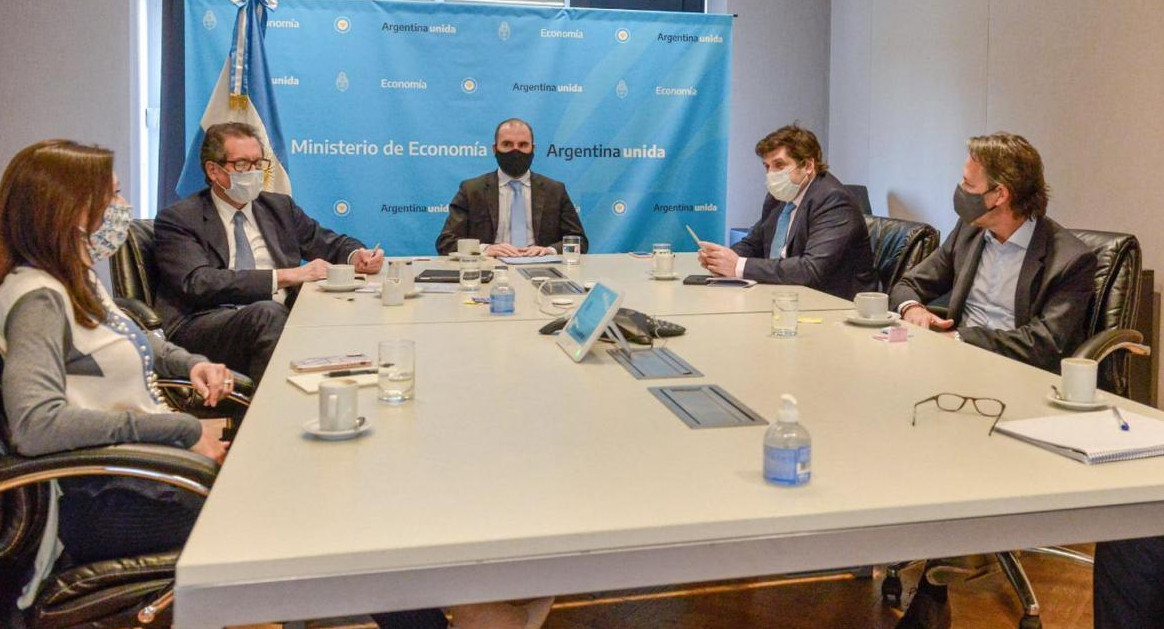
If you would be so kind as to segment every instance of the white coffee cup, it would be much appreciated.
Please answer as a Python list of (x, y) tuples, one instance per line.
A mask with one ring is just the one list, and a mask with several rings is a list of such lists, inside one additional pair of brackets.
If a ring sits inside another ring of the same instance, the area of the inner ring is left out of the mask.
[(329, 266), (327, 272), (327, 281), (329, 285), (340, 286), (347, 286), (355, 283), (355, 270), (353, 265), (338, 264)]
[(386, 275), (387, 278), (396, 278), (400, 280), (405, 294), (410, 293), (415, 287), (413, 271), (411, 261), (400, 259), (390, 260), (387, 266)]
[(857, 313), (860, 318), (865, 319), (884, 318), (888, 311), (888, 295), (884, 293), (874, 292), (860, 292), (854, 298), (854, 302)]
[(346, 378), (326, 379), (319, 385), (319, 426), (322, 431), (347, 431), (354, 430), (357, 425), (358, 403), (358, 384), (354, 379)]
[(467, 238), (457, 239), (457, 253), (460, 255), (467, 255), (480, 252), (480, 241), (477, 239)]
[(404, 304), (405, 296), (404, 282), (399, 278), (385, 277), (382, 286), (382, 305), (387, 306), (400, 306)]
[(674, 275), (674, 262), (675, 256), (673, 252), (669, 251), (655, 252), (652, 257), (652, 272), (655, 277), (670, 277)]
[(1087, 403), (1094, 401), (1096, 394), (1097, 372), (1098, 364), (1095, 360), (1080, 358), (1066, 358), (1061, 361), (1062, 384), (1061, 391), (1064, 401)]

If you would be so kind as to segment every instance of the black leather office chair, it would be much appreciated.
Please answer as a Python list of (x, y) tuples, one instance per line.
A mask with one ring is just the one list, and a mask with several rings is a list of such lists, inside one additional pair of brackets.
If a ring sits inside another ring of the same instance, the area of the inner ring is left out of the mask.
[[(148, 332), (162, 334), (162, 320), (154, 310), (156, 289), (159, 282), (154, 251), (154, 227), (152, 219), (136, 219), (131, 222), (127, 239), (110, 260), (110, 267), (114, 301), (128, 317)], [(192, 409), (188, 398), (191, 389), (181, 383), (162, 387), (162, 392), (173, 407), (187, 409), (200, 418), (222, 416), (222, 412), (204, 408)], [(235, 391), (247, 399), (253, 396), (255, 386), (252, 380), (244, 374), (234, 372)], [(226, 434), (231, 437), (237, 428), (237, 421), (230, 419)], [(228, 408), (227, 417), (242, 419), (242, 414)]]
[(939, 245), (939, 235), (936, 229), (925, 223), (915, 222), (892, 218), (866, 215), (865, 219), (874, 255), (874, 265), (879, 281), (881, 291), (888, 293), (905, 272), (936, 250)]
[(110, 261), (111, 276), (114, 298), (118, 306), (141, 327), (148, 331), (161, 329), (162, 321), (153, 309), (155, 304), (154, 298), (158, 281), (154, 253), (154, 228), (152, 220), (144, 219), (131, 220), (127, 241), (114, 255)]
[(853, 184), (844, 184), (844, 188), (853, 194), (856, 198), (858, 203), (858, 207), (864, 215), (868, 216), (873, 214), (873, 212), (867, 187), (863, 185)]
[[(1132, 354), (1148, 355), (1152, 349), (1143, 344), (1142, 334), (1133, 329), (1138, 308), (1142, 253), (1136, 236), (1128, 234), (1087, 230), (1070, 231), (1091, 248), (1098, 258), (1094, 295), (1086, 319), (1087, 338), (1074, 353), (1074, 357), (1094, 359), (1100, 362), (1098, 383), (1101, 389), (1123, 396), (1127, 396)], [(994, 553), (998, 563), (1020, 600), (1024, 613), (1018, 625), (1020, 629), (1038, 629), (1042, 627), (1039, 604), (1019, 559), (1019, 551)], [(1020, 551), (1054, 556), (1088, 566), (1093, 565), (1093, 557), (1064, 547), (1039, 547)], [(890, 567), (882, 584), (882, 599), (900, 604), (902, 591), (899, 572), (905, 563)]]
[[(204, 496), (208, 494), (218, 470), (218, 464), (193, 452), (172, 447), (138, 444), (88, 448), (31, 458), (10, 454), (9, 431), (0, 398), (0, 626), (15, 627), (22, 623), (29, 629), (58, 629), (124, 627), (164, 627), (170, 624), (174, 569), (180, 550), (74, 565), (59, 561), (54, 572), (44, 581), (32, 607), (21, 615), (15, 608), (15, 599), (27, 577), (43, 532), (49, 508), (49, 480), (88, 475), (125, 476), (149, 479)], [(233, 393), (231, 402), (244, 410), (250, 400)], [(163, 381), (167, 387), (181, 388), (178, 382)], [(197, 405), (195, 394), (187, 398)]]

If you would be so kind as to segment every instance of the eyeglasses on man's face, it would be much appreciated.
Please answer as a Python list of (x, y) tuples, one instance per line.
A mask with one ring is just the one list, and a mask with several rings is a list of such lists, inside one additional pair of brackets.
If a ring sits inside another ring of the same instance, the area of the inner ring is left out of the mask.
[(994, 418), (988, 436), (993, 434), (995, 427), (1002, 416), (1006, 406), (1002, 401), (994, 398), (980, 398), (951, 393), (941, 393), (925, 399), (914, 404), (911, 425), (916, 426), (917, 412), (919, 407), (930, 402), (935, 402), (939, 409), (949, 412), (957, 412), (961, 410), (970, 402), (974, 410), (981, 415)]
[(254, 160), (244, 159), (239, 159), (217, 162), (223, 166), (229, 166), (231, 171), (238, 172), (246, 172), (254, 170), (261, 170), (265, 171), (269, 169), (271, 165), (271, 160), (264, 158)]

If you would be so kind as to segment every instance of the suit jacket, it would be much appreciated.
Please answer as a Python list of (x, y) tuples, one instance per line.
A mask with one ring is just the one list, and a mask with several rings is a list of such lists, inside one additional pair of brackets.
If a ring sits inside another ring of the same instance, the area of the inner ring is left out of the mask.
[[(208, 188), (159, 212), (155, 224), (155, 254), (160, 280), (155, 302), (167, 334), (171, 334), (196, 314), (225, 305), (243, 305), (272, 298), (271, 270), (236, 270), (229, 269), (228, 237)], [(294, 268), (304, 260), (322, 258), (331, 263), (345, 263), (352, 252), (364, 246), (360, 241), (328, 230), (309, 217), (289, 196), (264, 192), (252, 203), (255, 220), (277, 268)], [(287, 305), (291, 306), (298, 293), (297, 286), (288, 289)]]
[(1096, 256), (1084, 243), (1052, 220), (1045, 217), (1038, 219), (1020, 271), (1015, 294), (1015, 330), (993, 330), (963, 325), (965, 303), (974, 281), (985, 242), (985, 232), (981, 228), (959, 222), (940, 248), (904, 275), (891, 292), (891, 305), (895, 309), (906, 301), (913, 300), (925, 304), (946, 293), (950, 294), (948, 318), (953, 319), (963, 341), (1050, 371), (1059, 372), (1059, 359), (1071, 354), (1085, 338), (1087, 312), (1095, 291)]
[(805, 195), (790, 226), (786, 243), (787, 256), (782, 259), (770, 259), (771, 245), (778, 218), (785, 205), (770, 195), (766, 196), (761, 216), (745, 237), (731, 248), (740, 256), (749, 258), (745, 264), (743, 277), (765, 283), (803, 285), (850, 301), (858, 292), (879, 290), (873, 264), (873, 255), (866, 224), (855, 199), (832, 174), (826, 173), (815, 178)]
[[(494, 243), (498, 229), (499, 213), (499, 177), (496, 170), (461, 182), (459, 189), (449, 206), (449, 214), (436, 242), (438, 254), (445, 255), (456, 250), (456, 240), (462, 238), (474, 238), (483, 243)], [(531, 202), (534, 245), (554, 247), (560, 252), (563, 235), (581, 235), (583, 254), (588, 250), (588, 242), (577, 212), (562, 182), (531, 172), (532, 197)]]

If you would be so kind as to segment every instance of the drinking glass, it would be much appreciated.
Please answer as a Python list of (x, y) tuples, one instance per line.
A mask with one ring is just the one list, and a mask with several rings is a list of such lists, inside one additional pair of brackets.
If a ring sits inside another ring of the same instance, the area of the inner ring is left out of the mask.
[(771, 336), (778, 338), (791, 338), (797, 336), (797, 322), (799, 314), (798, 299), (798, 294), (793, 292), (778, 292), (773, 295), (772, 308)]
[(414, 398), (415, 389), (415, 343), (411, 340), (387, 340), (379, 343), (379, 358), (378, 399), (391, 404), (403, 404)]
[(578, 265), (581, 261), (581, 237), (576, 235), (563, 236), (562, 249), (562, 254), (563, 260), (566, 265)]

